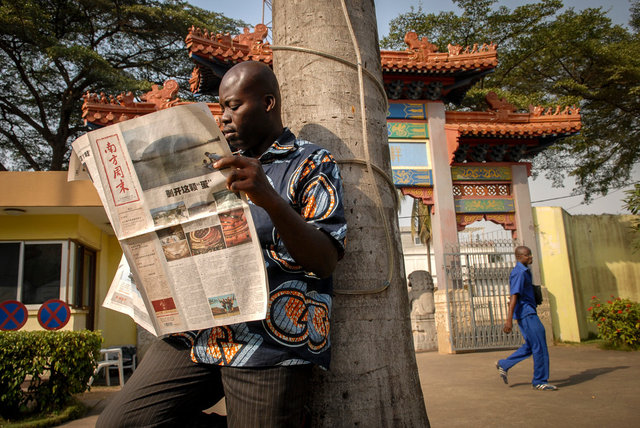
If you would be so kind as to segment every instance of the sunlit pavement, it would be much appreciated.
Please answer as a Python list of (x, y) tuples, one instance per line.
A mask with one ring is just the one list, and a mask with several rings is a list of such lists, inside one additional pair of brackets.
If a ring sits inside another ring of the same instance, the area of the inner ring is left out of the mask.
[[(416, 357), (426, 408), (432, 427), (469, 427), (473, 426), (490, 427), (624, 427), (637, 426), (640, 403), (640, 352), (607, 351), (598, 349), (595, 345), (558, 345), (550, 347), (551, 375), (549, 382), (558, 386), (558, 391), (534, 391), (530, 384), (533, 371), (532, 360), (528, 359), (509, 370), (509, 384), (505, 385), (499, 377), (495, 365), (495, 361), (508, 355), (511, 350), (444, 355), (435, 352), (417, 353)], [(120, 390), (119, 386), (108, 387), (96, 385), (91, 392), (82, 395), (83, 402), (93, 408), (86, 417), (61, 425), (67, 427), (94, 427), (99, 414), (111, 396)]]

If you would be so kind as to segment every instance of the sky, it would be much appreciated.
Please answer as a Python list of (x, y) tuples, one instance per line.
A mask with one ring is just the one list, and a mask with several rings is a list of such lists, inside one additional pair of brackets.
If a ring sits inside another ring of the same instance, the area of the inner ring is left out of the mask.
[[(380, 39), (388, 34), (390, 20), (402, 14), (410, 11), (411, 7), (417, 8), (422, 5), (423, 11), (437, 13), (441, 11), (454, 11), (458, 10), (451, 0), (375, 0), (376, 14)], [(229, 18), (240, 19), (252, 25), (259, 24), (262, 20), (263, 0), (242, 0), (238, 1), (220, 0), (187, 0), (192, 4), (203, 8), (221, 13)], [(601, 7), (605, 10), (610, 10), (609, 17), (617, 24), (628, 24), (630, 2), (626, 0), (564, 0), (565, 7), (572, 7), (578, 10), (590, 7)], [(536, 2), (533, 0), (525, 1), (519, 0), (500, 0), (497, 4), (506, 6), (511, 9), (523, 4)], [(270, 23), (270, 14), (269, 9), (265, 8), (265, 22)]]
[[(581, 195), (571, 196), (574, 185), (573, 179), (566, 178), (563, 188), (553, 188), (550, 182), (541, 174), (534, 180), (530, 178), (530, 193), (533, 206), (560, 206), (572, 215), (585, 214), (629, 214), (622, 206), (621, 200), (625, 195), (624, 191), (631, 188), (631, 186), (616, 190), (611, 190), (607, 196), (595, 197), (590, 204), (585, 204)], [(421, 6), (423, 11), (435, 13), (442, 11), (459, 11), (451, 0), (375, 0), (376, 14), (378, 26), (378, 34), (380, 39), (387, 35), (389, 31), (389, 22), (399, 15), (410, 11), (412, 6), (416, 9)], [(243, 0), (239, 1), (219, 0), (188, 0), (192, 4), (210, 10), (219, 12), (228, 17), (242, 20), (249, 24), (254, 25), (262, 22), (263, 6), (263, 0)], [(630, 0), (564, 0), (565, 7), (572, 7), (577, 10), (602, 7), (615, 24), (628, 25)], [(532, 0), (526, 1), (518, 0), (500, 0), (497, 5), (504, 5), (511, 9), (523, 4), (535, 2)], [(640, 168), (635, 168), (631, 178), (635, 181), (640, 183)], [(269, 8), (265, 7), (265, 23), (270, 26), (271, 16)], [(407, 210), (403, 207), (403, 212)]]

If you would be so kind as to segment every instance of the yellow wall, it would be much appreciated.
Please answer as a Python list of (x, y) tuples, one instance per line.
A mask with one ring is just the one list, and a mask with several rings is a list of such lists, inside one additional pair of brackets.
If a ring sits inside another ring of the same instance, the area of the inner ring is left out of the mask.
[(533, 209), (534, 219), (539, 245), (542, 282), (548, 289), (552, 315), (554, 337), (564, 341), (577, 341), (588, 338), (590, 332), (595, 333), (595, 326), (587, 320), (591, 296), (597, 296), (602, 300), (610, 299), (610, 295), (640, 301), (640, 253), (634, 253), (631, 249), (630, 216), (606, 215), (583, 215), (573, 216), (558, 207), (538, 207)]
[(137, 335), (136, 326), (130, 317), (119, 312), (101, 307), (122, 256), (122, 250), (116, 238), (110, 235), (108, 250), (101, 252), (98, 258), (99, 265), (101, 266), (97, 273), (97, 281), (105, 285), (97, 288), (96, 293), (96, 328), (102, 331), (105, 347), (111, 346), (128, 344), (137, 345)]
[[(74, 240), (97, 251), (96, 274), (95, 329), (102, 331), (105, 346), (124, 344), (136, 344), (136, 326), (128, 316), (101, 307), (102, 303), (115, 273), (122, 254), (120, 246), (114, 235), (106, 232), (100, 223), (105, 220), (91, 221), (80, 213), (89, 210), (96, 219), (104, 218), (104, 212), (101, 217), (95, 215), (96, 210), (102, 209), (100, 201), (91, 183), (85, 181), (68, 183), (66, 179), (66, 172), (0, 172), (0, 187), (11, 190), (0, 193), (0, 240)], [(72, 318), (63, 330), (79, 330), (85, 328), (87, 311), (78, 309), (72, 309)], [(38, 309), (29, 309), (29, 318), (22, 330), (43, 330), (37, 320)], [(6, 215), (1, 211), (6, 207), (19, 207), (26, 210), (26, 214), (15, 216)]]
[(553, 333), (554, 338), (566, 341), (580, 341), (579, 325), (577, 321), (573, 283), (573, 276), (569, 254), (569, 243), (564, 226), (564, 211), (558, 208), (550, 207), (533, 208), (533, 214), (538, 243), (539, 254), (537, 258), (540, 268), (541, 284), (547, 288), (551, 314)]
[[(74, 215), (25, 215), (17, 217), (0, 216), (0, 241), (7, 240), (64, 240), (71, 239), (88, 246), (97, 251), (96, 276), (96, 299), (95, 330), (101, 330), (104, 338), (104, 346), (136, 343), (136, 330), (135, 325), (128, 316), (106, 309), (101, 306), (118, 266), (122, 253), (119, 243), (115, 237), (107, 234), (93, 225), (82, 216)], [(62, 330), (77, 330), (84, 329), (86, 325), (85, 320), (87, 312), (79, 309), (72, 309), (72, 318)], [(43, 330), (37, 320), (38, 309), (30, 309), (28, 320), (22, 330)]]
[(0, 216), (0, 240), (58, 240), (73, 239), (78, 240), (96, 250), (100, 250), (102, 245), (101, 236), (104, 232), (97, 228), (81, 216), (77, 215), (24, 215), (19, 217), (5, 216)]
[(0, 206), (29, 207), (102, 207), (101, 201), (91, 182), (86, 180), (67, 182), (67, 171), (0, 171), (0, 181), (5, 189), (11, 189), (11, 191), (3, 191), (0, 195)]

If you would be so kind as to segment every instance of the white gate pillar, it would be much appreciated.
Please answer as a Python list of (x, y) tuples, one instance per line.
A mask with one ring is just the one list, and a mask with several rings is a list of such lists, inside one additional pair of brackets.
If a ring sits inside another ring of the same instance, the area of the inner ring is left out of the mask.
[(440, 290), (444, 290), (446, 278), (444, 253), (447, 246), (458, 243), (456, 217), (451, 173), (445, 128), (445, 111), (443, 102), (427, 102), (427, 112), (431, 161), (434, 193), (433, 194), (434, 205), (431, 219), (434, 251), (435, 255), (436, 284)]
[(512, 190), (514, 202), (516, 227), (517, 229), (517, 239), (524, 245), (530, 248), (534, 257), (534, 262), (530, 268), (533, 278), (534, 284), (540, 284), (540, 271), (538, 261), (539, 257), (532, 212), (531, 203), (528, 180), (528, 168), (526, 164), (517, 164), (511, 166), (512, 172)]

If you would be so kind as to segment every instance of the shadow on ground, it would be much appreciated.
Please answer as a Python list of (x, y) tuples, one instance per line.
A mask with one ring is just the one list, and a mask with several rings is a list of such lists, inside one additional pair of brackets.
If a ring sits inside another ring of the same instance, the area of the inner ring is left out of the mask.
[(555, 381), (555, 385), (559, 387), (565, 387), (577, 385), (594, 379), (600, 376), (613, 372), (617, 370), (626, 369), (630, 368), (630, 366), (619, 366), (615, 367), (610, 367), (594, 368), (585, 370), (575, 375), (571, 375), (564, 379), (560, 379)]

